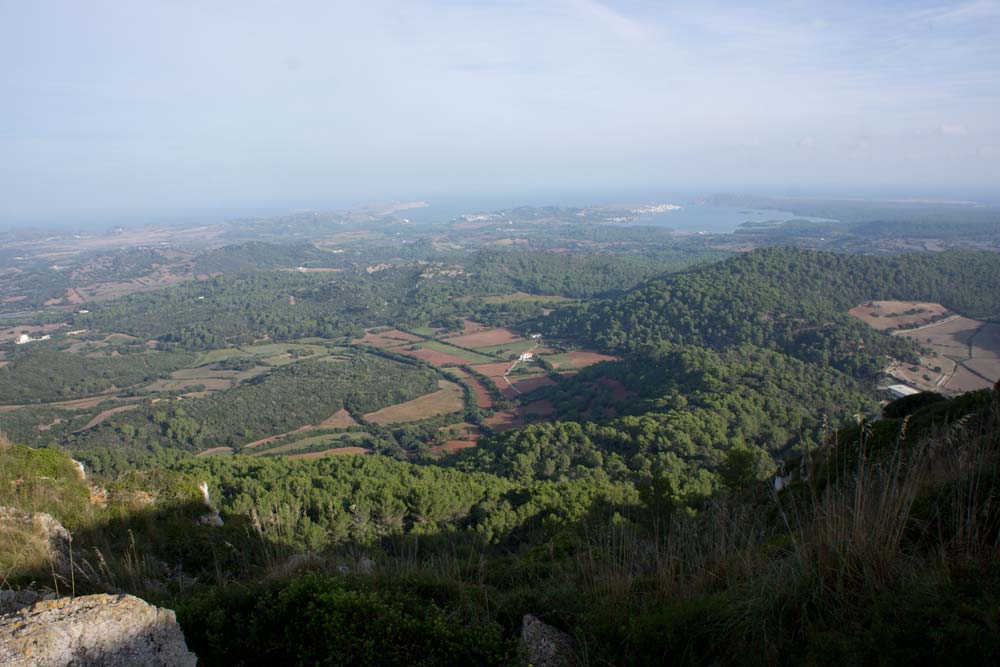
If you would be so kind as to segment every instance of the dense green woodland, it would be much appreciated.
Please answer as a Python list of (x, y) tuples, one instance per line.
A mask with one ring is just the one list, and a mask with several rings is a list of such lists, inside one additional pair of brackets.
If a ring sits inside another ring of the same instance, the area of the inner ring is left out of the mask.
[(460, 316), (481, 316), (485, 320), (509, 322), (512, 311), (521, 319), (542, 314), (539, 304), (488, 304), (468, 298), (516, 292), (581, 298), (623, 290), (665, 271), (683, 268), (721, 253), (685, 253), (649, 258), (619, 258), (596, 255), (570, 255), (524, 251), (474, 253), (470, 256), (443, 254), (437, 262), (405, 262), (370, 273), (366, 270), (349, 268), (342, 273), (305, 274), (286, 271), (246, 271), (255, 265), (265, 267), (316, 260), (318, 251), (294, 247), (286, 252), (264, 244), (249, 244), (213, 252), (213, 260), (236, 272), (147, 294), (134, 295), (92, 307), (92, 312), (74, 318), (73, 326), (118, 331), (185, 349), (200, 350), (246, 343), (266, 337), (281, 341), (307, 336), (333, 337), (358, 334), (364, 328), (388, 323), (422, 325)]
[[(592, 367), (571, 379), (570, 383), (586, 383), (595, 375), (617, 379), (638, 392), (626, 408), (634, 414), (609, 420), (577, 422), (561, 421), (533, 425), (489, 439), (475, 449), (446, 461), (466, 470), (487, 470), (515, 480), (567, 479), (599, 469), (615, 480), (651, 480), (670, 485), (677, 500), (708, 496), (719, 487), (718, 472), (732, 450), (753, 451), (764, 475), (774, 469), (769, 456), (794, 447), (807, 452), (822, 442), (824, 429), (870, 409), (872, 400), (857, 382), (833, 370), (806, 363), (772, 351), (745, 346), (718, 353), (699, 348), (662, 346), (633, 355), (621, 362)], [(575, 395), (559, 388), (550, 391), (556, 401), (560, 391)]]
[(122, 388), (145, 382), (151, 382), (191, 363), (195, 355), (182, 352), (148, 352), (118, 356), (100, 356), (95, 358), (33, 345), (14, 351), (9, 358), (9, 363), (0, 370), (0, 404), (43, 403), (91, 396), (113, 388)]
[(627, 351), (661, 341), (722, 349), (746, 343), (775, 349), (807, 361), (830, 366), (859, 377), (872, 375), (882, 369), (885, 355), (910, 360), (917, 350), (907, 340), (885, 337), (847, 315), (849, 308), (872, 299), (901, 299), (935, 301), (969, 317), (1000, 321), (1000, 256), (990, 252), (952, 251), (935, 254), (906, 254), (889, 258), (804, 251), (787, 248), (773, 248), (750, 252), (714, 264), (650, 281), (619, 297), (560, 309), (544, 320), (545, 331), (551, 335), (586, 339), (612, 351)]

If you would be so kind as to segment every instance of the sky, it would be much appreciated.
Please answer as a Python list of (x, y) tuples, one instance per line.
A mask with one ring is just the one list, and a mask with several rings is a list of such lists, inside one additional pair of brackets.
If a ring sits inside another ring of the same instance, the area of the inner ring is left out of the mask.
[(610, 198), (615, 192), (737, 192), (1000, 198), (1000, 0), (956, 2), (600, 2), (596, 0), (337, 2), (225, 0), (117, 1), (0, 0), (0, 226), (98, 220), (148, 220), (343, 206), (377, 201), (571, 192)]

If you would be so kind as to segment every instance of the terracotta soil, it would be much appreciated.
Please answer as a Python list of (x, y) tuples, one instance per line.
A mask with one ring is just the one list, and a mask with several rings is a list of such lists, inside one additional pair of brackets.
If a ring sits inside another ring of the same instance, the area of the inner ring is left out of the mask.
[(431, 446), (430, 451), (434, 453), (452, 452), (464, 449), (474, 448), (477, 444), (476, 441), (460, 440), (451, 440), (441, 445)]
[(364, 415), (366, 421), (377, 424), (385, 424), (415, 421), (442, 414), (461, 411), (463, 407), (463, 393), (460, 387), (452, 382), (441, 380), (439, 384), (439, 390), (406, 402), (395, 405)]
[[(882, 330), (913, 324), (922, 325), (949, 315), (949, 311), (940, 304), (927, 302), (905, 301), (873, 301), (853, 307), (849, 312), (854, 317), (877, 329)], [(918, 310), (922, 312), (905, 315), (908, 310)]]
[(355, 454), (368, 455), (372, 454), (372, 450), (361, 447), (351, 446), (349, 447), (344, 447), (331, 449), (318, 452), (312, 452), (300, 454), (293, 454), (286, 457), (290, 459), (313, 459), (331, 455), (350, 455)]
[(140, 405), (136, 404), (131, 404), (108, 409), (103, 411), (94, 416), (86, 425), (72, 432), (77, 433), (90, 429), (104, 421), (111, 416), (121, 412), (137, 409)]
[(218, 454), (230, 454), (233, 452), (233, 448), (223, 446), (221, 447), (216, 447), (207, 449), (200, 452), (195, 455), (197, 457), (201, 457), (213, 455)]
[(563, 365), (567, 365), (580, 369), (598, 363), (606, 361), (617, 361), (618, 357), (601, 353), (583, 350), (576, 350), (565, 354), (568, 359), (568, 364), (563, 364), (556, 361), (552, 361), (553, 366), (558, 369)]
[(525, 423), (523, 417), (513, 410), (508, 410), (495, 413), (483, 421), (486, 425), (496, 432), (502, 432), (516, 428), (524, 427)]
[(472, 366), (473, 370), (483, 375), (491, 378), (503, 376), (511, 366), (512, 362), (506, 361), (508, 362), (503, 362), (475, 365), (477, 366)]
[(516, 377), (508, 378), (515, 389), (522, 394), (526, 394), (543, 387), (556, 386), (556, 384), (552, 379), (545, 375), (538, 375), (539, 376)]
[(445, 339), (449, 337), (468, 335), (491, 328), (486, 325), (467, 319), (463, 319), (463, 330), (459, 332), (450, 333), (440, 338)]
[(326, 428), (345, 428), (350, 426), (357, 425), (357, 423), (347, 410), (342, 408), (329, 417), (320, 422), (319, 426)]
[(452, 369), (452, 372), (463, 378), (473, 391), (476, 401), (477, 406), (481, 408), (490, 408), (493, 404), (492, 397), (488, 388), (476, 377), (466, 372), (459, 369)]
[(314, 425), (305, 425), (288, 432), (274, 435), (263, 438), (246, 444), (243, 448), (251, 448), (270, 443), (284, 436), (304, 432), (310, 430), (314, 430), (318, 427)]
[[(908, 338), (937, 354), (922, 355), (915, 371), (909, 364), (898, 364), (888, 370), (890, 377), (922, 390), (942, 391), (951, 394), (991, 387), (1000, 377), (1000, 325), (954, 315), (937, 322), (913, 329), (895, 331), (892, 335)], [(935, 371), (934, 367), (940, 367), (941, 371)]]
[(378, 333), (368, 332), (361, 338), (356, 340), (355, 342), (383, 348), (398, 346), (404, 343), (420, 341), (421, 337), (394, 329)]
[(450, 344), (470, 349), (483, 348), (523, 341), (523, 337), (505, 328), (496, 328), (445, 339)]

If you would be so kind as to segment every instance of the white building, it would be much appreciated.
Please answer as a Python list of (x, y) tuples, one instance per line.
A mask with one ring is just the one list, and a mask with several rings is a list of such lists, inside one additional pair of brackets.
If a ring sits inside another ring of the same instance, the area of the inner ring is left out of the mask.
[(896, 384), (888, 387), (887, 390), (892, 398), (895, 399), (917, 394), (922, 392), (918, 390), (903, 384)]
[(529, 352), (525, 352), (520, 355), (519, 360), (520, 362), (531, 361), (533, 358), (533, 353)]
[(31, 342), (48, 340), (52, 337), (49, 335), (44, 335), (38, 338), (33, 338), (27, 334), (21, 334), (16, 341), (15, 341), (17, 345), (21, 345), (26, 344)]

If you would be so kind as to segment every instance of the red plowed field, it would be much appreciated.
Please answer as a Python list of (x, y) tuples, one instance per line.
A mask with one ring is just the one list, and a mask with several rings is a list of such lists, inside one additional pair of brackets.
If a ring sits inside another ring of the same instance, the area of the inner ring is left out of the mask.
[(524, 340), (522, 337), (507, 329), (501, 328), (496, 328), (469, 334), (448, 338), (446, 342), (457, 346), (472, 349), (490, 347), (498, 345), (502, 345)]

